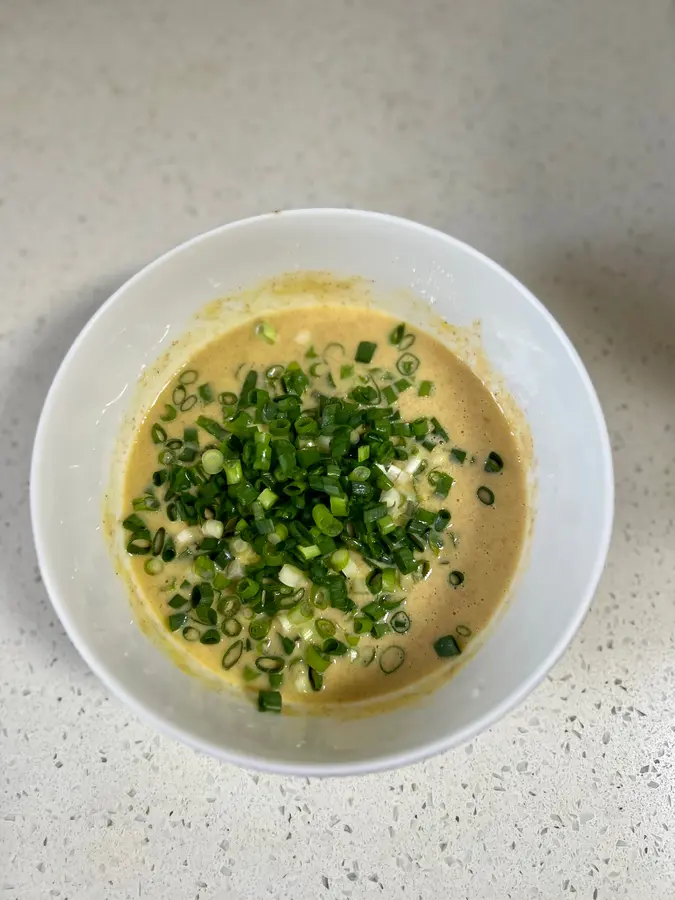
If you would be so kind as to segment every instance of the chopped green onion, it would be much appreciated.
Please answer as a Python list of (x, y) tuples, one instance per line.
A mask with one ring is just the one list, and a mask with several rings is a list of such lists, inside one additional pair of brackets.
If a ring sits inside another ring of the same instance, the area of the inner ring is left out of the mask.
[(383, 605), (376, 601), (372, 601), (364, 606), (361, 612), (373, 620), (376, 621), (383, 619), (387, 612)]
[(222, 667), (227, 670), (231, 669), (235, 665), (236, 665), (242, 655), (244, 647), (243, 641), (240, 639), (231, 644), (225, 653), (222, 659)]
[(390, 515), (387, 514), (377, 520), (377, 526), (379, 530), (382, 535), (386, 535), (392, 532), (396, 527), (395, 523)]
[(156, 532), (153, 538), (151, 548), (153, 556), (158, 556), (161, 554), (164, 544), (166, 536), (166, 528), (160, 527)]
[(310, 667), (308, 669), (308, 677), (311, 687), (313, 691), (320, 691), (323, 687), (323, 675), (314, 669)]
[(196, 393), (186, 397), (186, 399), (182, 402), (179, 409), (183, 412), (189, 411), (191, 408), (195, 406), (198, 401)]
[(279, 498), (270, 488), (265, 488), (258, 496), (257, 500), (266, 511), (272, 508)]
[(198, 425), (220, 441), (228, 440), (229, 434), (219, 423), (214, 420), (204, 416), (199, 416), (197, 420), (197, 425)]
[(275, 328), (266, 322), (260, 322), (255, 329), (255, 333), (269, 344), (273, 344), (277, 341), (278, 334)]
[(127, 552), (133, 555), (141, 555), (150, 553), (152, 545), (151, 540), (147, 537), (138, 535), (134, 535), (127, 544), (126, 547)]
[(415, 437), (420, 438), (427, 434), (429, 429), (428, 421), (426, 417), (419, 417), (412, 422), (412, 432)]
[(277, 690), (260, 690), (258, 694), (258, 710), (261, 712), (268, 712), (281, 713), (282, 709), (282, 700), (281, 693)]
[(472, 632), (471, 629), (463, 625), (459, 625), (456, 629), (457, 634), (464, 638), (471, 636)]
[(454, 570), (449, 573), (448, 579), (449, 583), (454, 587), (457, 587), (463, 584), (465, 577), (462, 571)]
[(260, 586), (253, 578), (245, 577), (238, 582), (236, 590), (239, 597), (243, 600), (250, 600), (258, 594), (260, 590)]
[(414, 354), (408, 353), (404, 353), (399, 358), (396, 365), (398, 371), (404, 376), (409, 377), (415, 373), (419, 367), (420, 363), (419, 359)]
[(405, 651), (397, 645), (393, 645), (386, 648), (379, 656), (379, 663), (381, 671), (386, 675), (391, 674), (401, 667), (405, 659)]
[(163, 427), (157, 423), (154, 423), (151, 429), (151, 435), (152, 441), (156, 444), (160, 444), (164, 443), (167, 439), (167, 433)]
[(231, 486), (239, 484), (243, 478), (243, 473), (241, 461), (238, 459), (231, 460), (224, 460), (224, 470), (228, 485)]
[[(333, 359), (338, 358), (345, 355), (345, 348), (341, 343), (335, 342), (330, 342), (326, 347), (324, 351), (324, 356), (329, 356)], [(333, 350), (334, 347), (338, 351), (337, 353), (329, 352)]]
[(383, 622), (381, 623), (377, 623), (373, 625), (372, 633), (375, 638), (380, 639), (386, 635), (386, 634), (391, 633), (391, 628), (389, 624)]
[(429, 483), (434, 489), (434, 493), (439, 497), (446, 498), (455, 480), (449, 474), (441, 472), (437, 470), (433, 470), (426, 476)]
[(316, 504), (312, 510), (312, 516), (317, 526), (322, 533), (328, 536), (333, 537), (337, 536), (342, 531), (343, 527), (341, 523), (334, 517), (326, 506), (322, 504)]
[(195, 560), (193, 568), (195, 573), (199, 578), (210, 581), (215, 577), (215, 563), (209, 556), (201, 555)]
[(400, 322), (391, 332), (389, 336), (389, 341), (392, 345), (397, 346), (399, 345), (405, 333), (405, 324)]
[(135, 534), (140, 534), (149, 535), (148, 528), (140, 517), (135, 514), (133, 514), (123, 520), (122, 524), (123, 528)]
[(418, 396), (423, 397), (427, 397), (431, 395), (433, 390), (434, 385), (431, 381), (425, 380), (420, 383), (418, 391)]
[(307, 561), (321, 555), (321, 552), (319, 548), (316, 544), (312, 544), (314, 545), (300, 546), (298, 547), (298, 551), (303, 557)]
[(369, 363), (371, 362), (377, 347), (377, 344), (369, 341), (361, 341), (358, 346), (355, 356), (355, 361), (361, 363)]
[(283, 650), (286, 655), (291, 655), (294, 651), (296, 647), (296, 641), (292, 639), (282, 635), (280, 638), (282, 644)]
[(281, 656), (260, 656), (255, 661), (255, 665), (260, 671), (268, 673), (273, 672), (279, 672), (285, 667), (285, 662)]
[(304, 584), (306, 579), (304, 573), (295, 566), (288, 564), (284, 564), (278, 574), (278, 578), (281, 583), (289, 587), (297, 588)]
[(348, 511), (347, 498), (340, 496), (330, 496), (330, 510), (333, 515), (336, 516), (344, 517), (348, 515)]
[(212, 645), (216, 644), (220, 642), (221, 638), (220, 632), (216, 628), (211, 628), (206, 630), (201, 636), (200, 640), (202, 644), (208, 645)]
[(438, 511), (438, 512), (433, 524), (433, 530), (440, 532), (445, 531), (451, 520), (451, 516), (448, 510), (442, 509)]
[(311, 644), (306, 648), (304, 657), (306, 664), (320, 674), (323, 674), (329, 667), (331, 663), (330, 659), (323, 655), (321, 651), (315, 645)]
[(208, 449), (202, 454), (201, 461), (204, 472), (209, 475), (214, 475), (222, 471), (224, 463), (224, 456), (218, 449)]
[(198, 621), (203, 624), (215, 626), (217, 623), (217, 615), (216, 610), (212, 608), (209, 603), (198, 603), (194, 610), (194, 614)]
[(485, 461), (484, 469), (486, 472), (493, 473), (499, 473), (503, 470), (504, 466), (503, 460), (501, 456), (492, 450)]
[(147, 574), (154, 576), (161, 573), (164, 567), (162, 560), (154, 556), (144, 562), (144, 569)]
[(230, 637), (234, 637), (241, 633), (242, 629), (241, 623), (235, 618), (226, 618), (221, 625), (221, 629), (224, 635)]
[(347, 644), (331, 637), (324, 641), (323, 647), (322, 649), (324, 653), (330, 656), (343, 656), (348, 652), (348, 648)]
[(480, 486), (477, 491), (477, 496), (481, 503), (485, 505), (493, 505), (495, 500), (494, 492), (485, 486)]
[(332, 567), (337, 571), (342, 571), (350, 562), (349, 551), (344, 547), (333, 552), (330, 559)]
[(439, 638), (434, 642), (433, 647), (437, 655), (442, 658), (448, 658), (460, 655), (461, 651), (455, 639), (452, 635), (446, 635)]
[(167, 620), (168, 626), (170, 631), (174, 632), (182, 628), (186, 624), (187, 620), (187, 615), (183, 613), (177, 613), (169, 616)]
[(328, 619), (322, 618), (318, 618), (314, 624), (316, 630), (320, 637), (325, 639), (334, 636), (336, 632), (336, 627), (334, 622)]
[(200, 637), (200, 633), (198, 629), (192, 626), (188, 626), (183, 628), (182, 635), (185, 640), (189, 642), (194, 642), (198, 641)]
[(193, 383), (197, 380), (198, 376), (198, 372), (193, 369), (188, 369), (183, 372), (179, 377), (180, 384), (184, 385), (188, 385)]
[(370, 634), (374, 624), (373, 619), (366, 615), (358, 615), (353, 620), (353, 625), (354, 633), (357, 635)]
[(397, 633), (405, 633), (409, 631), (410, 627), (410, 618), (405, 611), (399, 610), (391, 618), (390, 622), (392, 630)]
[(207, 383), (198, 386), (198, 393), (200, 398), (205, 405), (214, 401), (213, 392), (211, 386)]
[(399, 581), (396, 569), (392, 568), (384, 568), (382, 571), (382, 590), (386, 593), (391, 593), (397, 589)]
[(165, 404), (165, 409), (164, 413), (160, 417), (161, 421), (166, 422), (174, 421), (177, 416), (177, 411), (174, 406), (169, 404)]

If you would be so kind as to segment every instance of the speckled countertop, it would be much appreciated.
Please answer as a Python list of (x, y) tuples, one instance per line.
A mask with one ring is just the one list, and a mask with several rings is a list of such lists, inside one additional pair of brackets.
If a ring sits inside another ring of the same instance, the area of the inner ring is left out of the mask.
[[(282, 0), (5, 1), (0, 7), (0, 857), (0, 898), (91, 900), (190, 898), (236, 900), (392, 897), (414, 900), (445, 898), (672, 898), (675, 894), (674, 726), (675, 714), (675, 536), (673, 528), (675, 461), (675, 8), (669, 0), (481, 0), (306, 2)], [(426, 764), (375, 777), (326, 783), (249, 775), (158, 736), (127, 713), (86, 669), (55, 619), (36, 567), (28, 516), (28, 462), (38, 413), (54, 371), (79, 329), (113, 289), (154, 256), (196, 232), (254, 212), (302, 205), (349, 205), (411, 216), (466, 239), (506, 265), (542, 298), (576, 342), (604, 403), (615, 453), (618, 517), (608, 567), (586, 624), (559, 665), (518, 711), (468, 746)]]

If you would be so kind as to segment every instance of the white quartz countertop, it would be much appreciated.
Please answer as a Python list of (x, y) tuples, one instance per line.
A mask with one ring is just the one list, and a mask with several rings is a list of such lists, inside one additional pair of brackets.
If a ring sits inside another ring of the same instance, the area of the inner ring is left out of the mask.
[[(670, 0), (416, 0), (91, 0), (4, 0), (0, 16), (0, 900), (194, 900), (385, 898), (432, 900), (561, 898), (655, 900), (675, 897), (675, 581), (675, 7)], [(608, 420), (616, 466), (617, 516), (609, 563), (591, 611), (568, 653), (519, 710), (466, 747), (415, 767), (372, 777), (324, 782), (252, 775), (196, 754), (144, 726), (104, 690), (65, 637), (40, 582), (28, 520), (28, 466), (37, 417), (51, 378), (73, 338), (104, 299), (140, 267), (181, 240), (223, 222), (265, 210), (303, 206), (360, 206), (409, 216), (465, 239), (507, 266), (542, 299), (574, 340), (595, 382)]]

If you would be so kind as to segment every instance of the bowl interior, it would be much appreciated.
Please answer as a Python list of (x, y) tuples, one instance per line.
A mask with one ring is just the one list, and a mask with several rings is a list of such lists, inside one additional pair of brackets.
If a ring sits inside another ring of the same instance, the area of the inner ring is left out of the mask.
[[(563, 650), (588, 607), (603, 565), (611, 529), (612, 477), (607, 435), (597, 399), (579, 359), (557, 324), (515, 279), (466, 245), (405, 220), (355, 211), (311, 210), (265, 216), (217, 229), (176, 249), (131, 279), (92, 319), (69, 352), (50, 392), (36, 438), (31, 484), (32, 513), (39, 558), (50, 596), (67, 631), (89, 665), (113, 691), (159, 727), (192, 744), (231, 761), (272, 770), (308, 774), (354, 773), (406, 763), (462, 742), (498, 718), (533, 687)], [(535, 448), (536, 510), (529, 552), (507, 607), (478, 653), (447, 683), (415, 703), (371, 717), (344, 720), (325, 717), (261, 716), (246, 701), (206, 689), (200, 681), (184, 674), (141, 633), (133, 619), (125, 585), (115, 573), (101, 529), (102, 498), (108, 484), (113, 449), (139, 377), (187, 328), (192, 317), (206, 302), (293, 269), (323, 270), (372, 279), (400, 315), (420, 322), (424, 311), (398, 289), (408, 289), (446, 320), (462, 327), (481, 320), (483, 351), (527, 417)]]

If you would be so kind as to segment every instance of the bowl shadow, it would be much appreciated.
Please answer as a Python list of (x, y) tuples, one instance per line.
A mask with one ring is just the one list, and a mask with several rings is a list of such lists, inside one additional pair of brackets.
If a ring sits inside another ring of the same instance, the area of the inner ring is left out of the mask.
[(551, 248), (542, 247), (535, 260), (515, 271), (551, 311), (575, 344), (593, 381), (603, 407), (612, 446), (616, 493), (614, 528), (607, 566), (592, 612), (581, 634), (602, 645), (608, 639), (608, 621), (617, 615), (629, 622), (639, 616), (640, 604), (649, 603), (662, 626), (670, 630), (674, 622), (666, 567), (660, 567), (659, 557), (665, 536), (673, 531), (673, 506), (665, 499), (673, 489), (675, 414), (675, 255), (672, 250), (672, 236), (655, 232), (645, 235), (629, 232), (613, 239), (611, 234)]
[[(0, 409), (0, 419), (11, 436), (12, 455), (1, 473), (0, 493), (5, 511), (11, 518), (12, 552), (5, 554), (8, 559), (6, 592), (0, 603), (4, 619), (16, 633), (29, 633), (33, 643), (37, 640), (40, 645), (37, 651), (68, 660), (69, 668), (82, 670), (86, 668), (64, 631), (52, 607), (41, 579), (32, 533), (29, 498), (31, 456), (36, 429), (45, 399), (56, 372), (73, 342), (95, 312), (133, 273), (107, 277), (95, 284), (56, 298), (53, 305), (57, 312), (36, 319), (24, 335), (18, 335), (23, 352), (10, 372), (4, 393), (5, 401)], [(20, 410), (13, 400), (21, 396)]]

